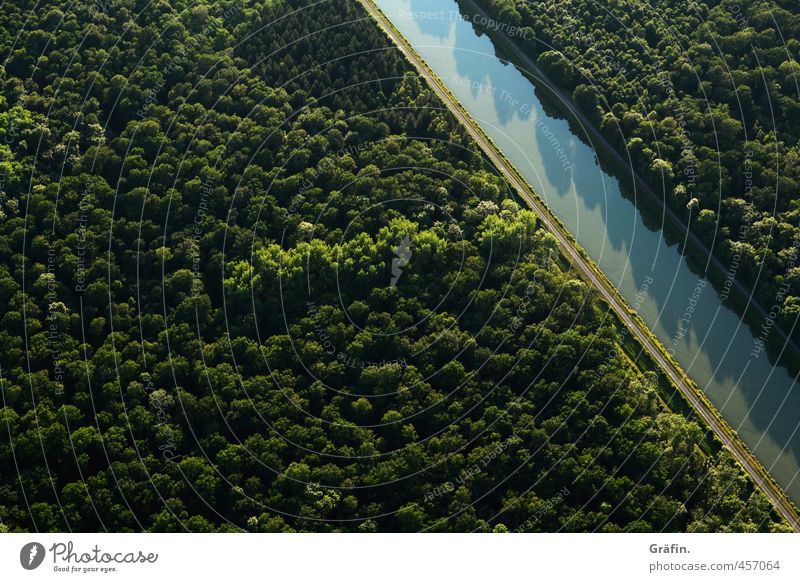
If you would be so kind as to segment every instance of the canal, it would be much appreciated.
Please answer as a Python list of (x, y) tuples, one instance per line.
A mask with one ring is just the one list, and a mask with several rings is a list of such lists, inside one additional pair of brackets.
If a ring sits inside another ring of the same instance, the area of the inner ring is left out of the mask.
[(576, 136), (566, 120), (549, 115), (537, 97), (535, 85), (516, 68), (498, 58), (492, 41), (460, 16), (456, 0), (376, 0), (379, 6), (556, 214), (668, 349), (796, 503), (800, 502), (800, 393), (789, 370), (771, 364), (765, 352), (754, 351), (756, 337), (702, 274), (693, 269), (682, 254), (680, 242), (668, 241), (660, 230), (647, 225), (639, 209), (623, 191), (619, 180), (600, 168), (594, 149)]

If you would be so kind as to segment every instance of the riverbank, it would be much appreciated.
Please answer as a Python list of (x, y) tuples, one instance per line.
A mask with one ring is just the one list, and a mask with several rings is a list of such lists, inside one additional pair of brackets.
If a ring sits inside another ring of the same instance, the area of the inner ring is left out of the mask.
[(594, 124), (579, 109), (570, 95), (552, 82), (540, 69), (518, 44), (515, 37), (495, 28), (484, 26), (483, 22), (495, 22), (474, 0), (456, 0), (460, 8), (471, 18), (467, 18), (473, 26), (491, 39), (499, 57), (517, 68), (540, 92), (538, 96), (542, 102), (558, 112), (573, 128), (573, 132), (594, 150), (603, 168), (624, 186), (623, 194), (633, 201), (646, 221), (656, 222), (668, 240), (672, 239), (681, 245), (682, 252), (696, 272), (707, 277), (717, 292), (728, 289), (729, 304), (755, 336), (759, 335), (765, 322), (770, 321), (771, 332), (765, 343), (772, 364), (786, 366), (794, 376), (800, 374), (800, 347), (774, 320), (769, 311), (760, 304), (737, 278), (730, 279), (730, 269), (691, 229), (689, 224), (679, 216), (635, 170), (629, 160), (612, 145)]
[(578, 274), (599, 291), (601, 297), (616, 314), (620, 322), (648, 355), (666, 378), (676, 386), (700, 417), (729, 449), (740, 464), (773, 503), (777, 509), (794, 528), (800, 530), (796, 508), (785, 492), (694, 382), (687, 375), (678, 363), (651, 331), (637, 312), (631, 309), (621, 294), (578, 243), (577, 241), (494, 142), (408, 41), (372, 0), (361, 0), (361, 2), (449, 109), (464, 126), (491, 162), (518, 192), (520, 196), (536, 213), (542, 223), (556, 238), (563, 253)]

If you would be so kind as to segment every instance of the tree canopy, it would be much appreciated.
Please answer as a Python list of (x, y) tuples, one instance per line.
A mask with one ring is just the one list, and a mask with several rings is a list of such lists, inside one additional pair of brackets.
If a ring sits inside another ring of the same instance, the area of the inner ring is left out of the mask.
[(627, 152), (636, 171), (657, 190), (664, 190), (663, 203), (676, 210), (728, 269), (728, 274), (742, 282), (768, 312), (777, 305), (779, 324), (796, 340), (800, 339), (797, 317), (800, 312), (800, 281), (796, 258), (800, 239), (800, 67), (796, 58), (800, 47), (800, 13), (794, 0), (747, 0), (732, 2), (716, 0), (602, 0), (472, 0), (495, 18), (524, 27), (526, 34), (515, 39), (557, 85), (571, 93), (578, 106), (614, 146)]
[(0, 46), (5, 59), (0, 84), (3, 181), (0, 229), (0, 426), (0, 527), (5, 531), (687, 531), (768, 531), (788, 528), (732, 458), (696, 422), (679, 413), (656, 377), (625, 356), (617, 323), (589, 286), (575, 277), (531, 212), (523, 209), (462, 129), (356, 2), (281, 1), (115, 2), (110, 6), (21, 0), (0, 5)]

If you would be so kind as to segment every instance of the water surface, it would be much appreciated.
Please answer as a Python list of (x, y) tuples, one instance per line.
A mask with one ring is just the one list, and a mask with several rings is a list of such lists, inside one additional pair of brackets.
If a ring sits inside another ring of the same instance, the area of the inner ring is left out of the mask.
[[(771, 365), (765, 353), (753, 357), (754, 335), (737, 314), (727, 306), (707, 278), (691, 270), (677, 243), (668, 243), (660, 231), (647, 227), (633, 201), (623, 196), (619, 180), (600, 169), (594, 150), (574, 134), (567, 121), (547, 116), (531, 81), (514, 68), (498, 59), (491, 39), (476, 32), (471, 23), (460, 18), (456, 0), (377, 0), (379, 6), (541, 196), (631, 305), (635, 304), (643, 319), (702, 389), (796, 503), (800, 503), (800, 392), (788, 370)], [(645, 283), (648, 287), (644, 297), (639, 293)]]

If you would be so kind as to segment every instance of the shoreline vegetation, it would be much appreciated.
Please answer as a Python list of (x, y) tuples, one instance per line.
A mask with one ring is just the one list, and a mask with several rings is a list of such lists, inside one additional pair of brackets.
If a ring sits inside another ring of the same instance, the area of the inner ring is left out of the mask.
[(522, 207), (469, 133), (357, 2), (207, 0), (150, 4), (141, 14), (119, 2), (108, 8), (21, 0), (0, 6), (0, 108), (2, 188), (0, 207), (0, 427), (0, 532), (418, 532), (598, 531), (787, 532), (792, 528), (731, 453), (717, 444), (699, 423), (666, 407), (656, 382), (618, 348), (626, 340), (594, 288), (555, 255), (556, 241), (533, 211)]
[[(541, 2), (543, 19), (538, 21), (530, 10), (515, 11), (522, 4), (513, 0), (456, 0), (465, 12), (503, 21), (514, 21), (524, 33), (510, 36), (474, 21), (475, 28), (490, 36), (511, 65), (519, 62), (521, 53), (535, 62), (517, 68), (535, 84), (542, 100), (572, 124), (575, 134), (588, 141), (587, 126), (595, 136), (589, 141), (604, 166), (627, 187), (623, 192), (636, 203), (645, 217), (671, 241), (684, 241), (681, 246), (692, 267), (709, 278), (717, 292), (732, 306), (756, 337), (755, 358), (765, 351), (771, 362), (787, 366), (794, 374), (800, 372), (800, 348), (797, 344), (800, 286), (789, 274), (800, 273), (797, 256), (800, 231), (789, 238), (777, 235), (770, 221), (767, 236), (756, 216), (758, 197), (764, 198), (771, 178), (777, 187), (779, 176), (769, 172), (768, 151), (758, 150), (755, 144), (745, 140), (740, 156), (741, 174), (741, 198), (720, 199), (718, 207), (748, 207), (750, 214), (736, 221), (723, 214), (701, 209), (698, 200), (708, 199), (714, 191), (731, 187), (713, 182), (719, 171), (709, 165), (701, 165), (694, 150), (708, 151), (703, 142), (695, 144), (690, 137), (701, 133), (691, 122), (684, 103), (666, 109), (640, 99), (633, 107), (629, 96), (623, 106), (615, 97), (615, 78), (639, 89), (628, 88), (626, 95), (646, 95), (650, 80), (635, 75), (643, 69), (610, 57), (605, 43), (597, 40), (598, 23), (592, 23), (592, 39), (583, 33), (587, 26), (580, 18), (592, 13), (581, 1), (572, 15), (563, 7), (554, 8), (549, 1)], [(650, 74), (673, 101), (682, 98), (681, 85), (671, 78), (665, 63), (657, 64), (659, 47), (624, 30), (619, 34), (655, 53)], [(798, 134), (800, 119), (783, 112), (784, 130), (759, 136), (776, 142)], [(746, 27), (745, 11), (755, 11), (754, 3), (746, 2), (746, 8), (732, 3), (730, 13), (740, 28)], [(596, 52), (591, 74), (581, 54), (596, 41), (605, 50)], [(793, 206), (793, 194), (800, 190), (782, 181), (783, 206)], [(556, 43), (540, 44), (543, 38), (566, 40), (571, 60), (568, 64)], [(781, 21), (790, 31), (800, 25), (800, 19), (783, 11)], [(641, 164), (638, 143), (653, 155), (652, 168)], [(647, 129), (619, 118), (628, 114), (648, 121)], [(755, 260), (751, 237), (760, 232), (760, 262)], [(551, 28), (564, 24), (574, 37), (561, 35), (541, 23), (547, 19)], [(660, 197), (648, 184), (665, 184), (665, 193)], [(648, 196), (632, 196), (633, 180)], [(621, 157), (620, 151), (632, 153), (634, 168)], [(672, 128), (679, 146), (666, 146)], [(800, 74), (800, 69), (794, 61), (786, 61), (790, 71)], [(732, 179), (733, 169), (722, 170), (727, 185)], [(684, 166), (683, 178), (668, 164)], [(670, 129), (653, 129), (655, 118)], [(664, 152), (675, 151), (676, 159), (664, 160)], [(711, 232), (731, 232), (730, 236), (709, 237)], [(620, 131), (630, 137), (628, 142), (620, 146)], [(772, 282), (761, 271), (777, 271)], [(675, 204), (670, 190), (685, 198)], [(713, 140), (719, 148), (734, 140)], [(713, 230), (708, 226), (712, 218), (721, 222)], [(678, 121), (675, 127), (669, 125), (672, 113)], [(754, 272), (758, 274), (758, 286), (753, 290)], [(706, 169), (702, 176), (697, 173), (698, 165)], [(604, 12), (604, 17), (613, 21), (614, 15)], [(800, 105), (800, 89), (794, 97)], [(614, 47), (625, 43), (617, 38)], [(587, 92), (595, 94), (593, 99), (586, 98)], [(780, 206), (773, 193), (774, 207)], [(669, 0), (660, 0), (661, 4), (670, 5)], [(586, 77), (579, 82), (580, 70)], [(625, 0), (632, 5), (639, 0)], [(607, 71), (599, 75), (598, 67)], [(756, 180), (756, 168), (761, 170)]]
[[(624, 306), (616, 310), (616, 323), (622, 336), (641, 345), (634, 357), (638, 362), (643, 354), (648, 368), (654, 370), (658, 383), (666, 382), (685, 399), (688, 406), (703, 417), (715, 439), (722, 439), (737, 455), (741, 468), (746, 462), (750, 476), (771, 493), (771, 499), (795, 529), (800, 527), (797, 507), (780, 486), (694, 382), (653, 334), (635, 311), (631, 309), (569, 232), (496, 146), (454, 96), (404, 38), (402, 34), (371, 0), (361, 0), (381, 23), (387, 33), (419, 70), (429, 83), (436, 87), (441, 97), (446, 99), (448, 106), (472, 132), (473, 138), (480, 139), (485, 154), (493, 158), (492, 162), (497, 168), (499, 163), (524, 203), (535, 209), (542, 220), (548, 221), (548, 229), (561, 238), (562, 252), (572, 253), (571, 259), (562, 254), (571, 273), (576, 261), (581, 261), (586, 270), (579, 274), (587, 283), (606, 290), (605, 302)], [(634, 329), (637, 337), (630, 336), (630, 329)]]

